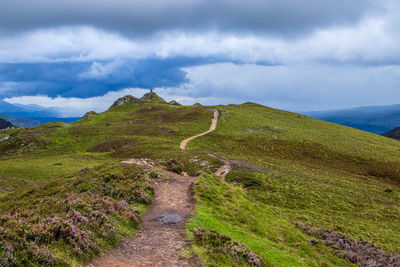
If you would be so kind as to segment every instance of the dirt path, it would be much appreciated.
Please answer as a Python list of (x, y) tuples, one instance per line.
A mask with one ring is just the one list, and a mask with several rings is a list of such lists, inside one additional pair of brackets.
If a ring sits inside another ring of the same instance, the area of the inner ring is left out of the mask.
[(225, 179), (227, 174), (232, 170), (232, 166), (229, 161), (225, 160), (222, 161), (224, 161), (224, 165), (223, 165), (217, 169), (217, 172), (216, 170), (215, 175), (220, 176), (224, 181)]
[(119, 247), (110, 251), (102, 257), (91, 262), (88, 266), (105, 267), (140, 266), (201, 266), (194, 260), (186, 261), (179, 258), (179, 251), (188, 245), (185, 241), (184, 225), (190, 214), (194, 206), (194, 201), (191, 195), (191, 183), (197, 178), (193, 177), (188, 177), (165, 171), (165, 172), (171, 179), (168, 181), (159, 182), (155, 187), (155, 197), (151, 206), (144, 216), (139, 233), (134, 238), (123, 241)]
[(182, 150), (186, 149), (186, 146), (188, 142), (192, 140), (201, 136), (203, 136), (215, 130), (218, 122), (219, 113), (217, 109), (216, 111), (215, 109), (214, 114), (212, 119), (212, 123), (209, 130), (200, 134), (190, 137), (186, 139), (181, 142), (180, 147)]
[[(152, 206), (148, 209), (143, 218), (140, 232), (132, 239), (126, 239), (116, 248), (110, 251), (101, 257), (94, 260), (86, 266), (93, 267), (158, 266), (168, 267), (171, 266), (201, 266), (195, 258), (187, 260), (180, 258), (179, 252), (186, 247), (190, 245), (185, 240), (184, 225), (191, 214), (195, 204), (191, 191), (191, 184), (199, 177), (191, 177), (179, 175), (165, 170), (163, 171), (171, 179), (159, 181), (155, 186), (155, 192)], [(215, 130), (218, 121), (219, 111), (215, 110), (210, 129), (206, 132), (186, 139), (180, 144), (180, 149), (185, 149), (186, 145), (190, 140), (209, 133)], [(123, 164), (135, 164), (144, 169), (149, 169), (153, 168), (151, 161), (142, 159), (131, 159), (120, 163)], [(231, 169), (229, 162), (225, 161), (225, 164), (219, 168), (215, 174), (220, 176), (224, 179), (226, 175)]]

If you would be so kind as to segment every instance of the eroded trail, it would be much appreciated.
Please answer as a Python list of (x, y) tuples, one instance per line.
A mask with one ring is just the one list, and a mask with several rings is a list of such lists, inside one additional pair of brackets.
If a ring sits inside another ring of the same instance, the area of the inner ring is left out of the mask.
[(203, 136), (212, 132), (215, 130), (218, 122), (219, 113), (218, 110), (215, 110), (214, 113), (212, 120), (212, 123), (209, 130), (200, 134), (190, 137), (186, 139), (181, 142), (180, 147), (182, 150), (186, 149), (186, 146), (188, 142), (196, 138)]
[[(184, 225), (193, 210), (195, 203), (192, 197), (191, 188), (192, 183), (199, 177), (192, 177), (184, 176), (170, 172), (164, 171), (165, 174), (169, 176), (169, 180), (159, 181), (155, 186), (155, 193), (152, 205), (144, 215), (139, 233), (132, 239), (128, 239), (124, 241), (116, 248), (110, 251), (103, 256), (94, 260), (86, 266), (95, 267), (110, 267), (141, 266), (201, 266), (196, 258), (186, 259), (182, 259), (179, 254), (182, 249), (189, 245), (185, 240)], [(207, 134), (215, 130), (218, 122), (219, 112), (215, 110), (210, 129), (204, 133), (188, 138), (181, 142), (180, 148), (185, 149), (188, 142), (196, 138)], [(144, 169), (149, 169), (154, 167), (143, 160), (135, 159), (131, 159), (120, 164), (135, 164)], [(225, 164), (219, 168), (216, 174), (224, 178), (227, 173), (231, 170), (230, 164), (225, 160)]]
[(114, 266), (200, 266), (194, 259), (188, 260), (179, 259), (179, 251), (186, 246), (184, 230), (184, 224), (190, 215), (194, 205), (190, 190), (191, 184), (196, 178), (194, 177), (188, 177), (165, 171), (165, 172), (171, 179), (168, 181), (164, 181), (155, 185), (155, 195), (152, 205), (146, 213), (142, 222), (141, 229), (134, 239), (130, 239), (123, 241), (119, 247), (110, 251), (102, 257), (95, 260), (87, 266), (111, 267)]

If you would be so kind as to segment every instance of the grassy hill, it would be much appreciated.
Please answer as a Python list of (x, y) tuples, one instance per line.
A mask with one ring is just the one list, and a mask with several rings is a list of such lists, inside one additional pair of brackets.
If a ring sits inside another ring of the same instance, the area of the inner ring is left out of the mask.
[[(74, 265), (84, 262), (91, 256), (116, 244), (121, 237), (135, 232), (141, 216), (152, 198), (152, 179), (158, 175), (135, 168), (118, 164), (123, 158), (142, 157), (153, 159), (156, 165), (163, 166), (169, 159), (184, 163), (185, 171), (192, 175), (203, 174), (194, 187), (194, 195), (197, 200), (196, 211), (186, 226), (189, 238), (198, 240), (194, 231), (199, 228), (215, 235), (196, 243), (188, 253), (199, 255), (205, 265), (238, 265), (235, 259), (220, 249), (220, 240), (227, 238), (240, 242), (263, 258), (262, 266), (351, 266), (357, 257), (364, 259), (379, 248), (364, 250), (362, 255), (351, 255), (335, 244), (326, 245), (321, 234), (325, 228), (350, 240), (361, 238), (380, 247), (384, 252), (400, 252), (400, 224), (400, 143), (395, 140), (296, 114), (273, 109), (252, 103), (215, 107), (221, 112), (216, 132), (191, 141), (185, 151), (179, 151), (179, 143), (184, 139), (208, 129), (213, 112), (211, 107), (170, 105), (155, 95), (146, 95), (143, 99), (128, 98), (101, 114), (90, 112), (74, 124), (52, 123), (25, 130), (15, 129), (0, 134), (0, 183), (0, 255), (8, 253), (23, 263), (46, 263)], [(234, 167), (224, 181), (211, 174), (223, 161), (229, 160)], [(74, 231), (80, 233), (69, 238)], [(387, 259), (386, 253), (381, 258)]]

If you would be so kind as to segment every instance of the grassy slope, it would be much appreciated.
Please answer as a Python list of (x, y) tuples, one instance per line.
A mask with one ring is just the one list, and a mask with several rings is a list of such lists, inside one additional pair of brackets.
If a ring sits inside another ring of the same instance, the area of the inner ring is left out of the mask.
[[(234, 169), (226, 180), (239, 184), (237, 191), (243, 200), (233, 205), (224, 196), (231, 185), (204, 178), (199, 183), (207, 185), (218, 193), (201, 190), (196, 193), (199, 203), (196, 216), (189, 225), (190, 230), (200, 226), (206, 229), (214, 228), (247, 244), (256, 252), (260, 253), (271, 264), (282, 266), (295, 265), (320, 266), (322, 262), (342, 265), (323, 247), (314, 248), (306, 242), (307, 238), (295, 229), (291, 222), (301, 220), (319, 226), (329, 227), (357, 238), (361, 237), (377, 244), (388, 250), (400, 252), (400, 241), (397, 237), (400, 232), (399, 186), (400, 182), (400, 143), (390, 139), (286, 112), (251, 104), (218, 107), (221, 112), (221, 118), (217, 130), (204, 138), (194, 140), (188, 147), (209, 150), (233, 160)], [(215, 195), (221, 196), (220, 202), (215, 203)], [(394, 191), (389, 193), (384, 191), (389, 188)], [(258, 203), (259, 207), (253, 207), (254, 203)], [(279, 237), (284, 239), (284, 242), (278, 241)]]
[[(53, 123), (22, 132), (0, 144), (0, 150), (4, 155), (0, 157), (1, 192), (5, 204), (8, 192), (25, 190), (24, 188), (45, 186), (52, 181), (63, 181), (63, 174), (76, 172), (82, 168), (100, 165), (106, 162), (132, 157), (147, 157), (166, 160), (174, 158), (184, 162), (186, 170), (194, 175), (198, 166), (189, 160), (197, 157), (218, 163), (206, 154), (210, 152), (226, 157), (234, 163), (234, 169), (224, 182), (205, 174), (195, 191), (198, 203), (196, 216), (187, 225), (190, 231), (198, 227), (217, 230), (247, 244), (250, 248), (264, 257), (267, 263), (288, 266), (348, 265), (350, 263), (335, 256), (333, 251), (321, 245), (313, 246), (308, 243), (310, 237), (296, 229), (292, 224), (293, 220), (309, 221), (318, 226), (331, 227), (339, 231), (374, 242), (389, 250), (400, 251), (400, 242), (395, 238), (400, 232), (399, 226), (395, 222), (400, 220), (399, 199), (399, 179), (400, 143), (368, 133), (253, 104), (220, 106), (221, 115), (217, 130), (211, 134), (190, 142), (186, 152), (179, 151), (179, 142), (185, 138), (208, 129), (212, 112), (209, 107), (182, 107), (148, 102), (144, 104), (128, 104), (71, 124)], [(230, 266), (233, 260), (220, 255), (212, 256), (202, 248), (196, 247), (206, 262), (219, 265), (224, 262)], [(388, 193), (383, 191), (390, 187), (394, 192)], [(206, 184), (211, 190), (205, 190)]]
[(13, 138), (0, 143), (0, 173), (6, 177), (0, 180), (1, 185), (0, 194), (18, 187), (14, 180), (23, 180), (22, 185), (33, 184), (55, 178), (62, 174), (72, 173), (86, 167), (96, 166), (111, 160), (136, 156), (151, 156), (155, 158), (163, 158), (167, 154), (180, 152), (178, 145), (181, 139), (205, 130), (209, 125), (209, 118), (212, 113), (211, 109), (204, 107), (191, 107), (185, 108), (169, 105), (159, 105), (155, 103), (147, 103), (142, 105), (138, 104), (130, 104), (115, 108), (101, 114), (92, 115), (87, 119), (72, 124), (52, 123), (20, 132), (15, 136), (5, 133), (1, 136), (9, 135)]
[[(57, 265), (62, 263), (59, 259), (68, 259), (68, 264), (74, 265), (86, 260), (89, 256), (114, 244), (121, 236), (134, 233), (138, 225), (130, 220), (127, 208), (120, 210), (116, 208), (100, 208), (101, 216), (108, 216), (104, 228), (116, 229), (110, 234), (101, 228), (94, 226), (99, 222), (93, 221), (91, 214), (106, 202), (113, 202), (115, 207), (122, 205), (120, 201), (125, 199), (138, 218), (143, 212), (145, 207), (140, 199), (141, 192), (138, 198), (128, 200), (127, 196), (136, 194), (141, 187), (147, 188), (149, 175), (132, 172), (126, 176), (124, 167), (112, 165), (124, 158), (147, 156), (163, 161), (173, 158), (185, 162), (186, 154), (181, 152), (178, 145), (181, 139), (205, 130), (209, 127), (209, 121), (212, 115), (212, 109), (205, 107), (181, 107), (148, 101), (143, 104), (129, 104), (115, 108), (101, 114), (92, 114), (87, 118), (72, 124), (53, 123), (26, 130), (16, 130), (0, 133), (0, 138), (7, 136), (11, 138), (0, 143), (0, 231), (3, 236), (0, 240), (0, 264), (2, 264), (4, 250), (6, 245), (12, 248), (11, 255), (20, 261), (7, 260), (9, 264), (24, 265), (52, 262)], [(55, 235), (57, 241), (55, 246), (50, 245), (54, 240), (44, 240), (38, 229), (46, 224), (46, 220), (55, 220), (54, 224), (58, 227), (64, 228), (73, 224), (85, 233), (93, 233), (82, 241), (79, 236), (76, 241), (84, 252), (77, 252), (74, 243), (66, 238), (73, 233), (62, 235), (46, 230), (46, 235)], [(21, 227), (28, 229), (29, 234), (28, 241), (33, 240), (40, 248), (40, 254), (36, 255), (35, 247), (29, 243), (23, 243), (19, 238), (25, 235)], [(76, 210), (89, 219), (88, 224), (80, 224), (71, 212)], [(198, 165), (187, 162), (187, 172), (196, 172)], [(72, 194), (79, 203), (67, 203), (59, 205)], [(67, 226), (61, 220), (53, 218), (63, 218), (67, 220)]]
[(29, 266), (48, 265), (55, 266), (76, 265), (93, 255), (116, 244), (122, 236), (132, 234), (138, 227), (140, 218), (146, 207), (150, 203), (153, 191), (146, 174), (135, 166), (120, 166), (116, 164), (106, 164), (95, 168), (83, 170), (72, 175), (66, 175), (40, 186), (26, 190), (20, 190), (8, 195), (1, 200), (0, 207), (2, 211), (0, 219), (0, 263), (4, 266)]

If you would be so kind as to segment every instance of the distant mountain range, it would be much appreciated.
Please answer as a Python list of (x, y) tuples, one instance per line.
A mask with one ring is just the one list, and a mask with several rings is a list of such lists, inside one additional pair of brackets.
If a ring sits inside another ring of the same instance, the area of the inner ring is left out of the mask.
[(5, 129), (13, 126), (13, 124), (6, 120), (0, 118), (0, 129)]
[(378, 134), (386, 133), (400, 126), (400, 105), (392, 105), (390, 106), (379, 106), (361, 107), (349, 109), (337, 110), (323, 111), (305, 112), (304, 114), (311, 117), (331, 122), (343, 125)]
[(399, 127), (397, 128), (396, 128), (390, 131), (383, 134), (381, 135), (395, 139), (400, 140), (400, 127)]
[(38, 121), (30, 119), (20, 117), (16, 117), (11, 115), (0, 113), (0, 119), (2, 119), (11, 122), (13, 125), (18, 126), (24, 128), (31, 128), (39, 125), (42, 124), (40, 121)]
[(60, 117), (60, 115), (58, 111), (54, 108), (44, 108), (40, 106), (36, 105), (29, 105), (13, 104), (0, 100), (0, 113), (2, 113), (18, 117), (33, 118), (48, 118), (50, 117), (55, 118)]
[(34, 127), (41, 124), (57, 121), (68, 122), (73, 122), (79, 119), (79, 117), (67, 118), (63, 118), (56, 108), (44, 108), (37, 105), (29, 105), (11, 104), (7, 102), (0, 100), (0, 118), (8, 121), (15, 125), (20, 127), (27, 128)]

